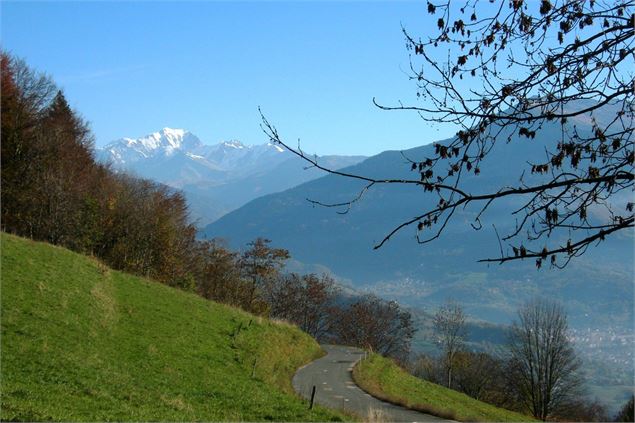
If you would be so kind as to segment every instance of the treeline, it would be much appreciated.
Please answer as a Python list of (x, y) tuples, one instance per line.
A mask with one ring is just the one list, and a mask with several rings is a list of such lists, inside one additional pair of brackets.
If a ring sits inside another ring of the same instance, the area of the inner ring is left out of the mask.
[[(517, 364), (503, 356), (463, 350), (457, 353), (454, 360), (454, 379), (451, 388), (481, 401), (506, 409), (532, 415), (537, 418), (552, 421), (600, 422), (611, 421), (607, 408), (599, 400), (586, 398), (580, 391), (567, 392), (568, 400), (559, 404), (543, 418), (539, 413), (534, 414), (532, 406), (526, 403), (530, 400), (519, 384)], [(416, 376), (447, 387), (447, 380), (445, 373), (445, 364), (442, 358), (425, 355), (419, 355), (411, 364), (410, 370)]]
[(70, 108), (63, 94), (49, 78), (32, 70), (22, 61), (3, 53), (1, 57), (1, 168), (1, 218), (2, 230), (66, 247), (79, 252), (96, 256), (115, 268), (151, 277), (171, 285), (186, 287), (192, 285), (190, 267), (196, 245), (194, 227), (188, 223), (187, 206), (182, 195), (165, 187), (148, 181), (117, 174), (104, 165), (96, 162), (93, 154), (93, 138), (86, 122)]
[(290, 254), (287, 250), (271, 247), (268, 240), (258, 238), (242, 253), (232, 251), (218, 240), (204, 241), (196, 240), (196, 228), (190, 223), (186, 201), (180, 193), (160, 184), (115, 172), (94, 159), (93, 137), (87, 123), (70, 107), (62, 92), (51, 79), (30, 69), (23, 61), (2, 52), (1, 57), (1, 227), (4, 231), (66, 247), (75, 251), (97, 257), (113, 268), (148, 277), (169, 285), (197, 293), (206, 298), (239, 307), (252, 313), (288, 320), (320, 340), (363, 346), (400, 359), (407, 357), (414, 331), (410, 315), (396, 304), (368, 296), (345, 300), (332, 279), (327, 276), (286, 274), (283, 267)]
[[(600, 422), (612, 420), (605, 406), (598, 400), (588, 399), (583, 388), (582, 362), (577, 356), (569, 337), (566, 311), (558, 302), (536, 298), (524, 304), (518, 311), (518, 318), (509, 329), (507, 343), (495, 354), (469, 351), (464, 342), (467, 336), (466, 316), (459, 304), (450, 301), (438, 309), (433, 320), (434, 338), (441, 352), (439, 356), (419, 354), (410, 361), (408, 369), (413, 375), (464, 393), (476, 399), (507, 409), (531, 415), (540, 420), (561, 421), (591, 421)], [(613, 416), (613, 421), (628, 421), (633, 406), (632, 399), (617, 416)]]
[(240, 307), (251, 312), (291, 322), (320, 341), (355, 346), (370, 349), (403, 362), (409, 358), (412, 337), (415, 332), (412, 316), (395, 302), (383, 300), (374, 295), (346, 296), (332, 278), (327, 275), (284, 273), (285, 262), (290, 258), (288, 250), (272, 247), (268, 239), (258, 238), (247, 245), (248, 249), (241, 254), (231, 251), (216, 240), (200, 242), (205, 265), (198, 268), (198, 293), (206, 298)]

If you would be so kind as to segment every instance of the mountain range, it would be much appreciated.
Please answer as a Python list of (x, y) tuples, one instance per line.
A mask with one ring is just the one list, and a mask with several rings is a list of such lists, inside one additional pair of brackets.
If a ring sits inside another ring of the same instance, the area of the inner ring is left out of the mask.
[[(258, 145), (246, 145), (236, 140), (227, 141), (212, 145), (205, 144), (195, 135), (183, 129), (162, 128), (164, 129), (139, 138), (123, 138), (112, 142), (96, 151), (97, 160), (111, 165), (115, 170), (128, 172), (182, 190), (189, 204), (192, 218), (199, 226), (203, 226), (257, 197), (285, 190), (301, 183), (325, 175), (317, 169), (307, 169), (303, 161), (281, 147), (269, 143)], [(327, 156), (320, 159), (335, 169), (358, 163), (366, 157), (360, 156)]]
[[(356, 197), (364, 186), (364, 182), (328, 175), (279, 193), (258, 198), (207, 226), (203, 231), (204, 236), (225, 238), (237, 249), (258, 236), (270, 238), (275, 245), (289, 249), (292, 257), (308, 266), (321, 264), (357, 289), (366, 289), (409, 305), (430, 309), (451, 298), (461, 302), (472, 317), (496, 323), (509, 323), (521, 303), (537, 295), (555, 298), (563, 302), (575, 327), (618, 328), (627, 333), (633, 334), (633, 233), (625, 231), (608, 239), (568, 265), (564, 270), (536, 269), (534, 260), (493, 265), (478, 263), (478, 259), (498, 256), (499, 246), (493, 223), (501, 234), (513, 229), (514, 221), (511, 211), (522, 206), (521, 200), (506, 200), (492, 205), (481, 219), (483, 229), (476, 231), (471, 226), (478, 209), (472, 206), (456, 213), (453, 224), (448, 226), (440, 238), (429, 244), (419, 245), (416, 240), (416, 228), (407, 228), (399, 232), (377, 251), (372, 248), (394, 227), (436, 204), (439, 200), (435, 194), (425, 194), (420, 187), (409, 185), (379, 185), (372, 188), (344, 215), (342, 209), (314, 206), (306, 198), (327, 203), (341, 203)], [(501, 186), (519, 186), (518, 178), (529, 162), (544, 162), (545, 147), (560, 136), (560, 124), (545, 125), (535, 139), (513, 136), (510, 143), (500, 142), (482, 164), (482, 172), (477, 176), (471, 174), (463, 179), (463, 189), (473, 193), (486, 192)], [(387, 151), (345, 169), (349, 173), (378, 178), (414, 178), (405, 157), (417, 161), (433, 156), (434, 146), (427, 145), (404, 151)], [(578, 131), (584, 131), (585, 122), (577, 121)], [(525, 182), (537, 177), (525, 171)], [(628, 195), (614, 200), (625, 204)]]

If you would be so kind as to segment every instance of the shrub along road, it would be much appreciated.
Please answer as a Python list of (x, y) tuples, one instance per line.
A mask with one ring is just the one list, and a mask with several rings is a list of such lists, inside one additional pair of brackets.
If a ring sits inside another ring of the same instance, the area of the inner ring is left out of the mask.
[(401, 407), (385, 402), (373, 397), (362, 390), (354, 383), (351, 375), (353, 367), (364, 355), (364, 351), (358, 348), (328, 345), (323, 345), (327, 355), (299, 369), (293, 379), (293, 388), (302, 396), (310, 400), (313, 387), (316, 386), (315, 402), (330, 408), (340, 409), (357, 414), (367, 420), (375, 420), (397, 422), (417, 422), (448, 421), (437, 417)]

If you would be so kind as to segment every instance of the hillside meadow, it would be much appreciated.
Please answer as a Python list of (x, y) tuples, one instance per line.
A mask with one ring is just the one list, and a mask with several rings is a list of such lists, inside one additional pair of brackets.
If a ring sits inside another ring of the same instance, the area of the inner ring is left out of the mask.
[(29, 421), (196, 421), (338, 421), (344, 416), (319, 407), (312, 410), (293, 393), (290, 380), (297, 368), (322, 354), (320, 347), (314, 340), (293, 326), (264, 319), (146, 279), (111, 270), (98, 261), (61, 248), (1, 233), (2, 292), (1, 387), (2, 392), (1, 419)]
[(479, 401), (464, 394), (427, 381), (411, 375), (397, 365), (391, 360), (376, 354), (370, 354), (367, 359), (362, 360), (354, 367), (353, 376), (356, 383), (367, 392), (377, 397), (396, 404), (453, 420), (470, 421), (523, 422), (536, 420), (528, 416), (507, 410)]

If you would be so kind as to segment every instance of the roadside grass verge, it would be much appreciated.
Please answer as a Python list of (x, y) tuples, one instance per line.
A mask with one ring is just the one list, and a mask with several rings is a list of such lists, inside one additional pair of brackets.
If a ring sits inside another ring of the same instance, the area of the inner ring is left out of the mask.
[(464, 394), (418, 378), (409, 374), (392, 361), (377, 354), (369, 354), (368, 358), (359, 362), (353, 369), (353, 378), (358, 386), (370, 394), (385, 401), (450, 420), (467, 421), (521, 422), (528, 421), (535, 421), (533, 418), (479, 401)]
[(315, 340), (291, 325), (275, 323), (155, 282), (109, 269), (98, 261), (48, 244), (31, 241), (2, 233), (1, 238), (1, 360), (0, 364), (1, 420), (44, 421), (334, 421), (346, 419), (344, 415), (319, 407), (309, 410), (307, 404), (292, 392), (291, 378), (298, 367), (320, 356), (322, 352)]

